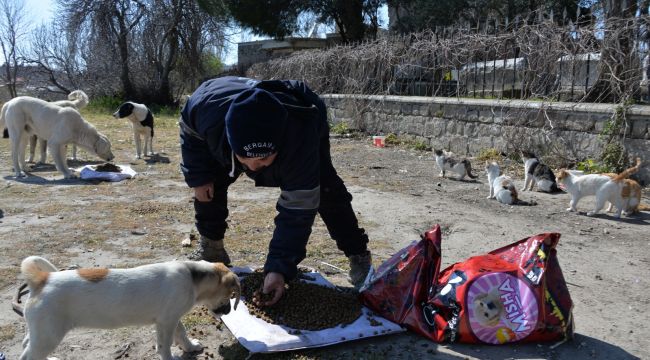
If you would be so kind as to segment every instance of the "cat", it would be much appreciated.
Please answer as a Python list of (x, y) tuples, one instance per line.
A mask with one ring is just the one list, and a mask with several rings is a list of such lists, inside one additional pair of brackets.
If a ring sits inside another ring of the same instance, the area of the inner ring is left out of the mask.
[(453, 154), (442, 150), (434, 150), (436, 162), (437, 165), (441, 170), (439, 177), (444, 177), (447, 170), (457, 173), (459, 175), (458, 180), (463, 180), (467, 176), (475, 180), (478, 176), (471, 174), (471, 164), (469, 160), (463, 159), (459, 161), (453, 157)]
[(558, 172), (557, 179), (558, 183), (571, 195), (570, 207), (565, 210), (570, 211), (577, 212), (577, 204), (580, 199), (585, 196), (596, 195), (596, 204), (594, 210), (587, 212), (587, 216), (592, 216), (598, 213), (604, 206), (606, 202), (613, 204), (617, 209), (615, 217), (620, 218), (622, 211), (625, 206), (624, 199), (622, 195), (624, 187), (624, 179), (639, 170), (640, 163), (640, 159), (637, 157), (637, 164), (634, 166), (612, 177), (601, 174), (592, 174), (582, 175), (574, 173), (566, 169), (562, 169)]
[(522, 152), (522, 157), (524, 164), (525, 175), (523, 191), (529, 190), (532, 191), (534, 185), (537, 185), (537, 191), (551, 193), (560, 191), (557, 185), (556, 178), (550, 167), (540, 161), (533, 153), (527, 152)]
[[(648, 206), (640, 203), (642, 194), (641, 186), (634, 179), (623, 179), (623, 186), (621, 194), (623, 199), (622, 210), (623, 215), (628, 216), (636, 213), (640, 211), (646, 211), (650, 210)], [(605, 173), (604, 175), (614, 178), (618, 175), (614, 173)], [(614, 204), (610, 203), (607, 212), (613, 212)], [(637, 166), (640, 164), (637, 158)]]
[(488, 178), (488, 183), (490, 186), (490, 195), (486, 198), (491, 199), (495, 198), (500, 202), (504, 204), (511, 205), (518, 202), (518, 194), (514, 182), (511, 177), (504, 175), (500, 175), (500, 170), (499, 165), (495, 162), (490, 163), (486, 161), (485, 166)]

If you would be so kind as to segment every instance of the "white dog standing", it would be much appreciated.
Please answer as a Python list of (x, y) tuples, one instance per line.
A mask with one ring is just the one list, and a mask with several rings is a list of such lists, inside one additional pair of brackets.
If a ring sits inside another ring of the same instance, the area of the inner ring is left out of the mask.
[(189, 339), (180, 318), (198, 304), (205, 305), (217, 316), (230, 313), (230, 299), (235, 297), (234, 309), (238, 304), (241, 291), (238, 277), (221, 263), (210, 263), (203, 261), (176, 261), (146, 265), (129, 269), (116, 269), (94, 268), (59, 271), (44, 258), (31, 256), (22, 261), (21, 270), (31, 292), (23, 310), (28, 331), (23, 341), (23, 352), (19, 360), (43, 360), (54, 350), (69, 330), (79, 327), (108, 329), (126, 326), (156, 324), (157, 352), (162, 360), (172, 360), (171, 346), (174, 342), (185, 352), (199, 351), (204, 347), (195, 339)]
[(140, 159), (142, 155), (141, 137), (144, 137), (144, 155), (154, 155), (152, 145), (152, 141), (154, 134), (154, 120), (152, 112), (143, 104), (140, 104), (132, 102), (124, 102), (113, 115), (115, 118), (120, 119), (125, 118), (130, 121), (133, 131), (134, 140), (136, 148), (136, 158)]
[(111, 151), (111, 144), (107, 137), (100, 133), (94, 126), (83, 119), (77, 110), (70, 108), (64, 108), (33, 97), (22, 96), (12, 99), (4, 104), (0, 113), (0, 127), (6, 126), (12, 143), (12, 159), (16, 177), (22, 177), (26, 169), (25, 158), (25, 149), (30, 135), (36, 135), (47, 142), (49, 150), (54, 160), (57, 170), (61, 172), (66, 179), (74, 177), (73, 173), (68, 169), (65, 157), (66, 144), (72, 143), (96, 155), (106, 161), (110, 161), (115, 157)]
[[(51, 102), (53, 104), (63, 107), (71, 107), (77, 110), (79, 110), (87, 106), (89, 102), (89, 99), (86, 93), (81, 90), (76, 90), (68, 94), (68, 100), (62, 100)], [(40, 152), (40, 158), (39, 163), (45, 164), (46, 160), (46, 155), (47, 141), (39, 138), (35, 135), (30, 137), (29, 144), (30, 148), (29, 153), (29, 158), (28, 162), (33, 162), (34, 158), (37, 139), (39, 144)], [(72, 160), (77, 160), (77, 148), (74, 143), (72, 146)]]

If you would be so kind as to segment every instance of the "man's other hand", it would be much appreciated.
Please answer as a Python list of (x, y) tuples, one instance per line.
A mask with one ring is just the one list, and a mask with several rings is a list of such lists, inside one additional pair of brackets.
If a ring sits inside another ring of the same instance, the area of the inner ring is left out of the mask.
[(214, 191), (213, 183), (211, 182), (194, 188), (195, 196), (196, 199), (200, 202), (208, 202), (212, 200), (213, 199)]
[[(263, 287), (261, 291), (257, 291), (254, 295), (255, 304), (259, 306), (271, 306), (277, 303), (285, 292), (285, 282), (284, 277), (281, 273), (270, 272), (265, 276)], [(263, 295), (267, 295), (269, 294), (273, 295), (271, 299), (267, 301), (263, 301)]]

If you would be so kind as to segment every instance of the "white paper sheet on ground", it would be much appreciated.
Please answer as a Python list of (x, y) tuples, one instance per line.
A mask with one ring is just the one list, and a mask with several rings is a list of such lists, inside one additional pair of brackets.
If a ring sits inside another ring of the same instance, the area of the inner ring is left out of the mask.
[(137, 173), (128, 165), (118, 165), (122, 172), (102, 172), (94, 170), (94, 165), (87, 165), (75, 170), (79, 171), (81, 179), (87, 179), (102, 180), (114, 182), (120, 181), (125, 179), (129, 179), (135, 177)]
[[(221, 317), (222, 321), (245, 348), (252, 353), (263, 353), (284, 351), (326, 346), (353, 340), (401, 332), (406, 331), (398, 325), (375, 314), (372, 315), (373, 320), (382, 323), (378, 326), (372, 326), (368, 320), (369, 308), (363, 307), (361, 316), (354, 322), (344, 327), (340, 325), (333, 328), (315, 331), (295, 329), (268, 323), (250, 314), (244, 302), (240, 301), (237, 310)], [(333, 287), (319, 272), (304, 273), (315, 280), (310, 282), (326, 286)], [(251, 272), (250, 268), (232, 268), (237, 273), (244, 273)], [(290, 334), (289, 330), (300, 330), (300, 334)], [(230, 305), (235, 305), (233, 299)]]

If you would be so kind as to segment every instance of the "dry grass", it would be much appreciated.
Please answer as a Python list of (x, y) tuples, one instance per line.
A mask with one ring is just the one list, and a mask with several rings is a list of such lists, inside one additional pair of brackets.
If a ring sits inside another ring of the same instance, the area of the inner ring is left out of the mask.
[[(135, 179), (118, 183), (71, 181), (73, 182), (50, 181), (61, 177), (49, 163), (34, 174), (44, 179), (37, 184), (17, 181), (7, 181), (1, 189), (3, 197), (8, 200), (2, 209), (5, 218), (22, 215), (26, 226), (14, 228), (0, 235), (9, 241), (0, 242), (0, 250), (12, 250), (7, 260), (17, 265), (24, 256), (39, 254), (66, 264), (71, 255), (82, 256), (85, 251), (114, 253), (128, 264), (173, 257), (181, 258), (193, 248), (181, 248), (180, 243), (194, 227), (194, 213), (190, 189), (185, 186), (179, 167), (180, 153), (176, 116), (155, 115), (156, 127), (154, 150), (159, 153), (158, 157), (133, 160), (134, 148), (130, 126), (127, 122), (114, 119), (111, 115), (82, 111), (83, 117), (111, 139), (117, 164), (128, 164), (140, 174)], [(274, 228), (275, 201), (236, 200), (230, 203), (229, 229), (226, 233), (225, 243), (237, 264), (263, 265)], [(343, 268), (347, 268), (347, 260), (337, 248), (321, 220), (317, 217), (307, 250), (306, 266), (315, 267), (321, 260)], [(0, 161), (6, 166), (10, 164), (9, 140), (0, 141)], [(98, 163), (98, 159), (80, 150), (78, 162), (71, 162), (70, 166), (80, 166), (89, 162)], [(232, 192), (247, 191), (245, 180), (241, 179), (231, 188)], [(354, 151), (354, 146), (348, 145), (343, 151)], [(0, 287), (4, 287), (13, 282), (2, 281)], [(0, 266), (9, 265), (0, 260)]]
[(0, 342), (5, 341), (11, 340), (15, 337), (16, 333), (16, 330), (14, 325), (8, 324), (10, 325), (6, 325), (0, 326)]

